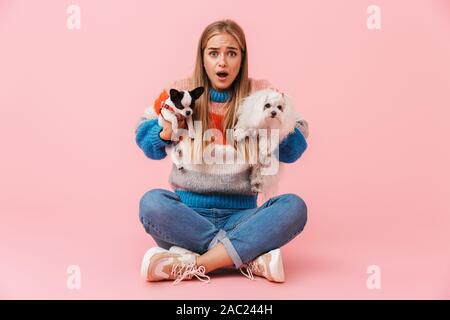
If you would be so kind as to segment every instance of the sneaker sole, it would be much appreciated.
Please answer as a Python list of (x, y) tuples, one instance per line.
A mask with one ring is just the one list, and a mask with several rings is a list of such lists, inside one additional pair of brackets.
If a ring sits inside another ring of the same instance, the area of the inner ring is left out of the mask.
[(168, 251), (164, 249), (159, 247), (154, 247), (150, 249), (144, 254), (141, 265), (141, 271), (140, 273), (142, 278), (148, 280), (148, 269), (151, 257), (155, 254), (160, 253), (166, 252)]
[(273, 250), (269, 253), (271, 253), (271, 258), (272, 258), (269, 264), (270, 264), (270, 270), (276, 271), (271, 274), (274, 282), (285, 282), (284, 269), (281, 253), (281, 251), (278, 247), (278, 249)]

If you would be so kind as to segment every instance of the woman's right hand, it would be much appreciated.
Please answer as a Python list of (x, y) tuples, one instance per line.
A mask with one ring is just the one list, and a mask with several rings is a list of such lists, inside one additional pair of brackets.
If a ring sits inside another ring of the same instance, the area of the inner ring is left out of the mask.
[[(161, 139), (166, 140), (171, 140), (173, 131), (172, 130), (172, 123), (164, 119), (162, 119), (163, 125), (163, 129), (160, 133), (160, 135)], [(186, 128), (187, 126), (185, 119), (180, 119), (182, 120), (178, 120), (178, 128)]]

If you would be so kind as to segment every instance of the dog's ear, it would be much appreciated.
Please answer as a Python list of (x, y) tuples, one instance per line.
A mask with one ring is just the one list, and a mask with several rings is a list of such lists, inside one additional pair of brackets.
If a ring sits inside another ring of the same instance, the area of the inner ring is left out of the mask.
[(204, 92), (204, 87), (200, 86), (202, 87), (198, 87), (189, 92), (191, 96), (194, 100), (197, 100)]
[(264, 107), (269, 100), (267, 95), (262, 95), (256, 98), (258, 99), (255, 101), (255, 105), (262, 107), (260, 106), (262, 106), (264, 110)]
[(174, 89), (170, 89), (170, 98), (172, 102), (179, 101), (181, 101), (182, 97), (182, 92), (177, 91), (179, 90)]

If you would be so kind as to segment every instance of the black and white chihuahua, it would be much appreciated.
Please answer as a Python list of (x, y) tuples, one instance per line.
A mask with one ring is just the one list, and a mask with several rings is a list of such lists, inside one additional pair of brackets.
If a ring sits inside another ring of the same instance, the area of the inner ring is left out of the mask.
[(204, 87), (198, 87), (190, 91), (185, 90), (179, 91), (175, 89), (170, 89), (170, 95), (166, 100), (162, 102), (160, 106), (155, 106), (155, 110), (158, 115), (158, 125), (163, 126), (162, 120), (164, 119), (171, 122), (173, 132), (176, 133), (178, 129), (178, 120), (186, 119), (186, 121), (188, 128), (188, 133), (190, 138), (195, 138), (195, 133), (192, 116), (195, 108), (195, 101), (204, 93)]

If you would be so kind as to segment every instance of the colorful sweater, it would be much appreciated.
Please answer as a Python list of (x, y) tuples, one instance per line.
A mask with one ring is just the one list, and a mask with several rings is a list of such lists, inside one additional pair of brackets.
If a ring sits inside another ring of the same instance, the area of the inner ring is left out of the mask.
[[(249, 176), (251, 168), (249, 164), (209, 164), (204, 163), (183, 165), (184, 170), (178, 170), (174, 164), (168, 181), (183, 203), (191, 207), (248, 209), (256, 207), (257, 195), (251, 191)], [(150, 106), (140, 120), (136, 129), (136, 143), (143, 151), (147, 157), (157, 160), (167, 157), (166, 147), (172, 142), (161, 139), (159, 135), (162, 129)], [(286, 163), (291, 163), (299, 159), (307, 147), (308, 125), (306, 121), (302, 120), (297, 122), (296, 129), (279, 144), (279, 161)], [(219, 128), (226, 111), (224, 107), (229, 93), (212, 90), (210, 96), (209, 112), (213, 127)], [(267, 81), (250, 79), (250, 93), (267, 88), (278, 90)], [(169, 91), (171, 87), (180, 90), (190, 90), (188, 78), (171, 83), (165, 90)]]

